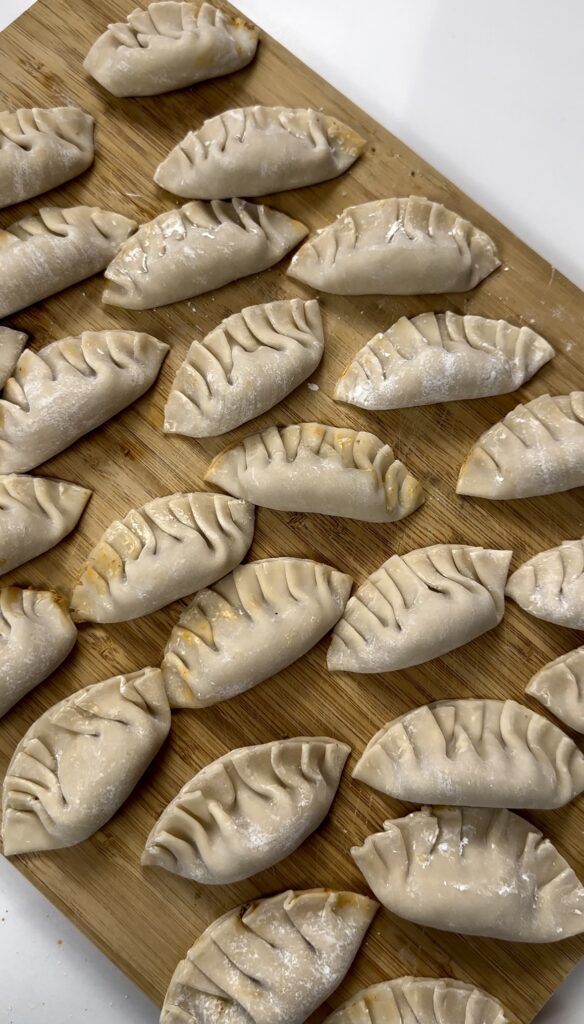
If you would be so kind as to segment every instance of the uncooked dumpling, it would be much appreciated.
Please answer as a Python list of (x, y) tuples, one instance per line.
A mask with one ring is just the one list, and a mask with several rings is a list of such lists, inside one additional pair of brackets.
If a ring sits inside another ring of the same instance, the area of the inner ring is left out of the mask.
[(104, 303), (130, 309), (148, 309), (190, 298), (221, 287), (240, 278), (265, 270), (280, 261), (308, 233), (304, 225), (280, 212), (265, 206), (235, 199), (230, 202), (191, 202), (180, 208), (166, 211), (140, 227), (137, 232), (121, 249), (106, 270), (105, 277), (110, 282), (103, 294)]
[(50, 591), (27, 590), (14, 587), (8, 587), (0, 590), (0, 718), (22, 697), (50, 675), (67, 656), (76, 642), (77, 631), (69, 615), (67, 605), (62, 597)]
[(377, 898), (392, 912), (421, 926), (514, 942), (543, 943), (558, 941), (584, 932), (584, 889), (568, 863), (536, 827), (507, 810), (440, 807), (422, 809), (403, 818), (385, 822), (385, 832), (369, 836), (362, 847), (352, 849), (352, 856)]
[(509, 577), (505, 593), (531, 615), (555, 624), (577, 629), (584, 629), (584, 539), (563, 542), (557, 547), (538, 553), (526, 562)]
[(571, 728), (584, 734), (584, 645), (559, 657), (545, 666), (533, 676), (526, 688), (526, 693), (535, 698), (559, 719)]
[(392, 522), (403, 518), (417, 509), (424, 501), (421, 485), (394, 455), (392, 448), (371, 433), (316, 423), (301, 423), (280, 428), (272, 426), (258, 434), (248, 436), (238, 445), (216, 456), (205, 475), (207, 481), (238, 497), (245, 497), (258, 505), (278, 510), (325, 514), (371, 522)]
[(319, 231), (303, 245), (291, 262), (288, 272), (290, 276), (317, 289), (336, 294), (353, 295), (378, 294), (400, 295), (462, 292), (473, 288), (500, 265), (493, 240), (470, 223), (440, 204), (421, 197), (379, 199), (349, 208), (337, 217), (336, 221)]
[(387, 410), (503, 394), (519, 388), (553, 357), (555, 351), (547, 341), (528, 327), (516, 327), (503, 320), (493, 320), (471, 315), (462, 316), (451, 312), (441, 313), (424, 313), (410, 319), (402, 317), (384, 333), (379, 333), (358, 352), (337, 383), (334, 396), (337, 401), (343, 401), (366, 409)]
[(167, 992), (161, 1016), (161, 1024), (215, 1024), (220, 1020), (233, 1024), (302, 1024), (310, 1015), (340, 984), (350, 967), (379, 906), (374, 901), (356, 893), (316, 889), (298, 892), (290, 891), (237, 908), (224, 915), (208, 927), (177, 966)]
[(82, 173), (92, 164), (94, 156), (94, 118), (76, 107), (65, 106), (53, 108), (33, 108), (0, 112), (0, 208), (18, 203), (52, 189)]
[(8, 475), (0, 477), (0, 575), (6, 573), (50, 549), (74, 529), (91, 495), (91, 491), (75, 484), (42, 477)]
[(70, 208), (45, 207), (0, 231), (0, 319), (98, 273), (106, 267), (120, 247), (137, 228), (136, 222), (122, 215), (96, 207), (79, 206)]
[(467, 643), (496, 626), (502, 620), (504, 612), (504, 589), (512, 552), (460, 545), (442, 544), (392, 556), (361, 585), (348, 603), (343, 616), (334, 630), (327, 661), (330, 670), (372, 673), (393, 671), (429, 661)]
[(5, 856), (69, 847), (91, 836), (109, 820), (127, 798), (168, 735), (171, 719), (160, 670), (147, 668), (134, 673), (115, 677), (77, 691), (48, 710), (33, 724), (18, 745), (10, 763), (4, 783), (2, 833)]
[(28, 349), (20, 356), (12, 378), (6, 383), (0, 402), (0, 472), (23, 472), (37, 466), (58, 453), (138, 399), (155, 381), (169, 347), (150, 335), (131, 331), (109, 330), (85, 333), (76, 338), (67, 338), (50, 343), (38, 352)]
[(552, 809), (564, 806), (584, 791), (584, 756), (571, 739), (549, 720), (514, 701), (469, 699), (442, 701), (420, 707), (386, 725), (371, 739), (352, 776), (385, 794), (406, 802), (495, 807)]
[(314, 110), (259, 105), (229, 110), (207, 120), (198, 130), (189, 132), (157, 168), (154, 179), (162, 187), (181, 197), (211, 200), (242, 196), (255, 197), (314, 184), (336, 177), (348, 169), (363, 151), (365, 142), (356, 132), (335, 118)]
[(503, 1008), (498, 1001), (472, 985), (448, 978), (444, 979), (404, 977), (374, 985), (359, 992), (326, 1018), (325, 1024), (510, 1024)]
[(226, 496), (200, 492), (174, 494), (154, 499), (140, 508), (130, 510), (123, 520), (115, 520), (107, 529), (82, 568), (74, 585), (71, 600), (72, 613), (75, 621), (120, 622), (146, 615), (217, 580), (241, 561), (252, 542), (255, 511), (253, 505)]
[(83, 64), (86, 71), (107, 90), (117, 97), (156, 95), (187, 87), (203, 80), (233, 72), (247, 65), (254, 57), (258, 40), (258, 30), (239, 16), (233, 17), (208, 3), (196, 4), (163, 0), (150, 4), (145, 10), (137, 8), (128, 15), (126, 21), (111, 24), (92, 46)]
[(183, 612), (168, 641), (162, 667), (171, 708), (204, 707), (230, 698), (249, 689), (283, 669), (306, 653), (330, 630), (342, 613), (350, 593), (352, 581), (350, 577), (327, 565), (307, 559), (280, 557), (240, 565), (210, 589), (201, 591)]
[(21, 353), (26, 345), (27, 337), (25, 333), (17, 331), (7, 327), (0, 326), (0, 388), (2, 388), (7, 380), (12, 374)]
[(333, 801), (350, 748), (332, 739), (319, 737), (299, 737), (235, 750), (219, 758), (196, 775), (165, 809), (148, 837), (142, 859), (142, 864), (159, 866), (184, 877), (209, 885), (230, 884), (249, 877), (272, 866), (290, 855), (321, 824)]
[(178, 371), (166, 404), (164, 426), (165, 432), (197, 437), (217, 436), (227, 432), (273, 407), (312, 373), (320, 361), (324, 348), (323, 326), (317, 300), (304, 301), (296, 298), (248, 307), (228, 317), (202, 340), (193, 341), (184, 361)]
[(543, 395), (525, 404), (520, 404), (499, 422), (483, 433), (468, 455), (461, 469), (457, 485), (457, 493), (492, 499), (515, 499), (564, 491), (584, 485), (584, 391), (575, 391), (568, 395), (558, 396)]

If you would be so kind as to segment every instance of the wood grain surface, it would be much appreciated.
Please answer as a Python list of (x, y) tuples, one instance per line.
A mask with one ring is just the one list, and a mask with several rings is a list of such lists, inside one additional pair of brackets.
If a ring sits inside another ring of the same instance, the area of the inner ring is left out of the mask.
[[(56, 549), (2, 578), (3, 584), (48, 585), (67, 593), (72, 576), (111, 519), (156, 495), (200, 488), (205, 466), (224, 445), (268, 425), (310, 420), (371, 430), (389, 442), (426, 487), (427, 503), (411, 517), (395, 525), (360, 524), (346, 520), (259, 510), (251, 558), (288, 554), (319, 558), (351, 573), (358, 583), (391, 554), (441, 541), (514, 548), (513, 569), (533, 553), (584, 533), (582, 492), (504, 503), (465, 499), (454, 494), (458, 469), (474, 438), (522, 400), (584, 387), (581, 349), (584, 318), (584, 295), (434, 170), (265, 34), (254, 63), (237, 74), (159, 98), (116, 100), (83, 74), (81, 59), (108, 21), (124, 19), (133, 0), (41, 0), (0, 37), (0, 103), (2, 108), (79, 104), (97, 118), (97, 154), (93, 169), (51, 195), (0, 214), (1, 227), (44, 204), (99, 204), (144, 221), (178, 202), (152, 183), (155, 165), (188, 130), (227, 108), (256, 103), (314, 106), (342, 118), (368, 139), (366, 153), (347, 175), (319, 186), (272, 197), (269, 202), (316, 229), (329, 222), (344, 206), (390, 195), (420, 194), (443, 202), (492, 234), (502, 255), (503, 267), (470, 294), (410, 298), (321, 296), (327, 352), (312, 380), (320, 390), (303, 385), (277, 408), (222, 439), (198, 441), (162, 435), (163, 406), (176, 371), (193, 337), (202, 337), (225, 316), (253, 303), (313, 293), (285, 276), (285, 264), (189, 302), (139, 314), (101, 307), (102, 279), (87, 281), (10, 319), (10, 324), (31, 333), (33, 347), (90, 328), (135, 328), (150, 332), (172, 346), (155, 388), (137, 404), (42, 467), (40, 472), (86, 485), (95, 491), (78, 529)], [(149, 995), (160, 1003), (175, 965), (196, 937), (217, 915), (238, 903), (287, 888), (322, 886), (367, 890), (347, 851), (405, 808), (346, 778), (326, 824), (285, 862), (245, 883), (210, 889), (140, 865), (141, 849), (154, 820), (181, 785), (211, 760), (234, 747), (294, 735), (327, 734), (352, 744), (350, 767), (380, 724), (428, 700), (457, 697), (523, 698), (524, 684), (544, 663), (582, 642), (579, 634), (531, 619), (510, 602), (503, 623), (494, 631), (437, 661), (377, 678), (326, 673), (326, 640), (295, 665), (245, 695), (203, 711), (175, 713), (171, 737), (122, 810), (92, 839), (73, 849), (16, 860), (18, 867), (61, 908)], [(364, 342), (400, 316), (447, 309), (528, 324), (551, 340), (558, 356), (518, 393), (485, 400), (374, 414), (333, 403), (331, 396), (338, 374)], [(478, 984), (502, 1000), (521, 1024), (527, 1024), (584, 953), (584, 937), (544, 947), (527, 947), (421, 929), (381, 911), (349, 977), (316, 1018), (365, 985), (404, 974), (457, 977)], [(55, 701), (92, 682), (160, 661), (165, 641), (184, 601), (151, 616), (125, 625), (82, 627), (77, 648), (61, 669), (0, 721), (0, 772), (27, 727)], [(557, 812), (530, 815), (584, 878), (583, 800)]]

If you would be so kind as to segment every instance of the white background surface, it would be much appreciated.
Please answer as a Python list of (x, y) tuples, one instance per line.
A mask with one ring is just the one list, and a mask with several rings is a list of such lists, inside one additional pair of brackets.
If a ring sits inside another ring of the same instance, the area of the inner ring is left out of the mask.
[[(239, 8), (437, 167), (579, 285), (584, 288), (584, 58), (584, 3), (580, 0), (493, 0), (483, 3), (455, 0), (302, 0), (239, 0)], [(156, 1024), (159, 1012), (116, 968), (0, 856), (0, 1024)], [(570, 978), (538, 1020), (538, 1024), (583, 1024), (584, 964)], [(30, 5), (24, 0), (0, 0), (0, 29)], [(0, 96), (2, 107), (18, 105), (18, 89), (13, 96)]]

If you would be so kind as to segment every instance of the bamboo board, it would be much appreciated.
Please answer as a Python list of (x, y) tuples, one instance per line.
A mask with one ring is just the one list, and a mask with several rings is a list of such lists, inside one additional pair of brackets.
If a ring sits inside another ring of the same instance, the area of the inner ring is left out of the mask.
[[(285, 265), (188, 302), (140, 314), (101, 308), (102, 280), (94, 278), (12, 318), (10, 324), (32, 334), (34, 346), (90, 328), (139, 328), (172, 345), (157, 385), (140, 402), (41, 468), (41, 473), (82, 483), (95, 491), (78, 529), (55, 550), (2, 578), (3, 584), (50, 585), (66, 593), (69, 580), (111, 519), (156, 495), (200, 487), (207, 461), (229, 442), (270, 424), (314, 420), (372, 430), (394, 445), (399, 456), (426, 486), (425, 507), (404, 522), (387, 526), (260, 510), (250, 558), (297, 554), (323, 560), (350, 572), (358, 582), (390, 555), (435, 542), (461, 542), (514, 548), (513, 568), (534, 552), (584, 533), (584, 505), (579, 492), (509, 503), (464, 500), (455, 495), (456, 472), (474, 438), (522, 399), (584, 387), (579, 345), (584, 319), (584, 295), (429, 166), (265, 34), (253, 64), (235, 75), (170, 95), (141, 100), (115, 100), (84, 75), (81, 64), (88, 47), (109, 20), (121, 20), (133, 4), (119, 0), (42, 0), (0, 36), (0, 104), (5, 107), (77, 103), (97, 118), (97, 157), (93, 169), (40, 202), (99, 204), (147, 220), (174, 201), (151, 182), (156, 163), (190, 128), (229, 107), (261, 103), (320, 107), (344, 119), (368, 139), (367, 153), (347, 175), (321, 186), (276, 196), (272, 203), (315, 229), (329, 222), (345, 206), (388, 195), (424, 194), (457, 210), (495, 237), (504, 266), (471, 294), (425, 298), (321, 298), (327, 340), (324, 360), (312, 379), (319, 391), (302, 386), (276, 409), (225, 438), (199, 441), (162, 435), (163, 404), (192, 337), (204, 335), (225, 316), (249, 304), (312, 293), (284, 276)], [(170, 738), (126, 805), (105, 828), (78, 848), (17, 860), (18, 867), (62, 909), (150, 996), (160, 1003), (175, 965), (202, 929), (223, 911), (251, 898), (294, 887), (366, 888), (347, 851), (405, 808), (346, 778), (325, 825), (283, 864), (239, 885), (207, 889), (140, 865), (140, 852), (153, 821), (182, 784), (206, 763), (234, 747), (297, 734), (328, 734), (351, 743), (356, 756), (382, 723), (430, 699), (475, 696), (522, 699), (526, 680), (544, 663), (582, 642), (580, 635), (530, 619), (511, 603), (501, 627), (440, 660), (386, 677), (330, 676), (325, 669), (326, 641), (286, 671), (247, 694), (205, 711), (176, 713)], [(332, 403), (331, 392), (341, 370), (362, 344), (401, 315), (450, 309), (526, 323), (549, 338), (558, 355), (518, 395), (374, 415)], [(315, 1019), (363, 986), (404, 974), (460, 977), (497, 995), (522, 1024), (528, 1023), (584, 953), (584, 937), (545, 947), (524, 947), (424, 930), (381, 912), (347, 980)], [(145, 619), (110, 627), (84, 626), (75, 652), (53, 678), (22, 701), (0, 724), (0, 772), (27, 727), (51, 704), (88, 683), (160, 661), (162, 649), (180, 610), (175, 605)], [(562, 811), (527, 816), (540, 825), (584, 877), (584, 808), (579, 800)], [(40, 205), (37, 201), (0, 214), (2, 227)]]

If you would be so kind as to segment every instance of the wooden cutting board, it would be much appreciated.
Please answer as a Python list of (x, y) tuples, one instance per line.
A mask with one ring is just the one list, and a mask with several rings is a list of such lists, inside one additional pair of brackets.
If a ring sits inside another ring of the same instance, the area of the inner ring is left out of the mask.
[[(229, 107), (259, 103), (317, 107), (342, 118), (369, 140), (365, 155), (346, 176), (316, 187), (277, 196), (270, 202), (315, 229), (329, 222), (345, 206), (389, 195), (422, 194), (455, 209), (494, 236), (503, 260), (502, 268), (469, 295), (406, 298), (321, 296), (327, 352), (312, 380), (319, 390), (303, 385), (276, 409), (225, 438), (198, 441), (162, 435), (163, 406), (176, 371), (193, 337), (202, 337), (225, 316), (253, 303), (313, 293), (284, 276), (285, 264), (189, 302), (141, 313), (101, 308), (102, 280), (85, 282), (11, 319), (10, 324), (31, 333), (34, 346), (90, 328), (138, 328), (169, 342), (171, 350), (155, 388), (137, 404), (41, 468), (42, 473), (84, 484), (95, 491), (78, 529), (53, 551), (3, 578), (3, 584), (50, 585), (66, 593), (72, 576), (111, 519), (156, 495), (199, 488), (209, 459), (229, 443), (269, 424), (311, 420), (372, 430), (388, 441), (425, 486), (428, 500), (419, 512), (397, 525), (372, 525), (321, 517), (259, 510), (251, 558), (296, 554), (324, 560), (350, 572), (358, 583), (390, 555), (440, 541), (514, 548), (513, 569), (531, 554), (584, 533), (584, 507), (581, 491), (506, 504), (462, 499), (454, 494), (458, 468), (475, 437), (522, 400), (584, 387), (581, 351), (584, 295), (439, 174), (265, 34), (253, 64), (237, 74), (159, 98), (116, 100), (84, 75), (81, 59), (108, 21), (124, 19), (132, 0), (41, 0), (0, 36), (0, 108), (78, 104), (97, 118), (97, 157), (93, 169), (39, 203), (98, 204), (146, 220), (175, 202), (151, 182), (155, 165), (187, 130)], [(234, 747), (302, 734), (328, 734), (351, 743), (356, 758), (380, 724), (428, 700), (457, 697), (522, 698), (525, 683), (542, 664), (582, 642), (580, 634), (535, 621), (509, 603), (504, 622), (496, 630), (437, 661), (384, 677), (330, 676), (325, 667), (326, 640), (301, 661), (249, 693), (205, 711), (175, 713), (171, 737), (126, 805), (102, 831), (75, 849), (16, 860), (17, 866), (85, 931), (140, 987), (160, 1004), (175, 965), (199, 933), (220, 913), (242, 902), (290, 887), (366, 888), (347, 851), (405, 808), (352, 781), (348, 770), (329, 820), (290, 859), (253, 879), (237, 885), (208, 889), (140, 865), (140, 854), (151, 825), (182, 784), (211, 760)], [(558, 356), (517, 395), (374, 415), (333, 403), (331, 396), (338, 374), (362, 344), (401, 315), (451, 309), (528, 324), (552, 341)], [(477, 984), (499, 997), (521, 1024), (528, 1024), (584, 953), (584, 936), (543, 948), (507, 944), (422, 929), (381, 912), (348, 978), (316, 1019), (363, 986), (404, 974), (456, 977)], [(147, 618), (109, 627), (83, 626), (76, 650), (63, 667), (0, 722), (0, 772), (27, 727), (54, 702), (89, 683), (160, 661), (166, 638), (180, 611), (180, 603)], [(557, 812), (531, 815), (584, 878), (583, 800)], [(37, 207), (37, 201), (0, 214), (2, 227)]]

